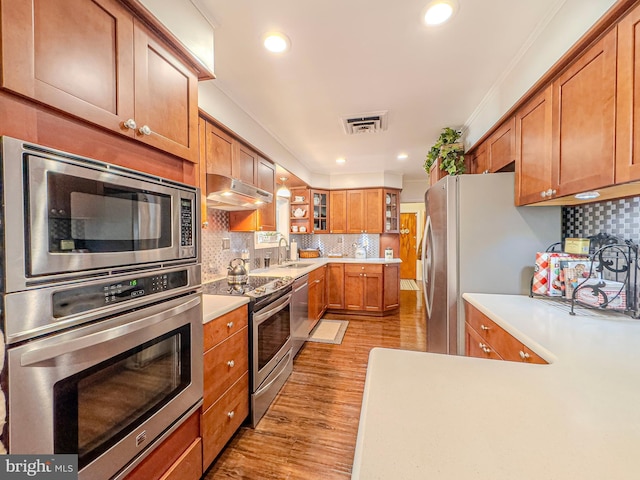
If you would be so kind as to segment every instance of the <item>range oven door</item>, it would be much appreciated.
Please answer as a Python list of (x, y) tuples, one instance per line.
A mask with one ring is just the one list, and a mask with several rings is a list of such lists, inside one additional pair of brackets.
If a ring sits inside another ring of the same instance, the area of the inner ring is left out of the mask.
[(198, 203), (196, 189), (122, 168), (30, 145), (3, 136), (2, 143), (5, 204), (13, 206), (5, 211), (7, 231), (24, 232), (24, 238), (14, 242), (7, 242), (7, 292), (17, 291), (46, 282), (57, 281), (111, 269), (130, 269), (136, 266), (150, 266), (188, 260), (197, 261)]
[(144, 452), (149, 445), (201, 401), (203, 393), (202, 339), (202, 311), (200, 294), (194, 293), (119, 316), (29, 342), (8, 350), (9, 388), (9, 453), (25, 454), (68, 453), (79, 455), (79, 478), (95, 480), (111, 478)]

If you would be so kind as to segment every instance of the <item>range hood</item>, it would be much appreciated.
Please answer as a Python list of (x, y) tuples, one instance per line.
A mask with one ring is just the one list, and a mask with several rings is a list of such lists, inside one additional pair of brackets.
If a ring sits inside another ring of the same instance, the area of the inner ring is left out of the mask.
[(255, 210), (265, 203), (270, 203), (274, 200), (272, 193), (242, 182), (236, 179), (232, 179), (218, 174), (207, 174), (206, 189), (206, 202), (208, 207), (229, 211), (248, 210)]

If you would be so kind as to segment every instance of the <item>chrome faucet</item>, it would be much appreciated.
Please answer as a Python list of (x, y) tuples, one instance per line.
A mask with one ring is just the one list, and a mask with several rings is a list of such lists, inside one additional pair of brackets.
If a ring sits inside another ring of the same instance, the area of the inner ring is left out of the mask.
[(286, 260), (286, 253), (289, 249), (289, 246), (287, 241), (285, 237), (281, 236), (279, 240), (278, 247), (278, 265), (282, 265), (282, 263), (283, 259), (281, 255), (281, 250), (282, 242), (284, 239), (285, 245), (285, 251), (284, 260)]

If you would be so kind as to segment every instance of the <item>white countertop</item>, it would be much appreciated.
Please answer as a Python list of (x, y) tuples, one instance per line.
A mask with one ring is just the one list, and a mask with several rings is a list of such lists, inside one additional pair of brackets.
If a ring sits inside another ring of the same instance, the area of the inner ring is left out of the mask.
[(548, 366), (376, 348), (370, 353), (352, 479), (503, 480), (640, 479), (640, 321), (622, 315), (610, 316), (579, 308), (576, 316), (569, 315), (566, 307), (543, 300), (514, 295), (464, 294), (466, 299), (548, 361)]
[(205, 324), (214, 319), (244, 305), (249, 303), (249, 297), (216, 295), (209, 295), (203, 294), (203, 323)]
[[(403, 261), (399, 258), (395, 258), (387, 261), (383, 258), (377, 258), (357, 259), (350, 257), (322, 257), (318, 258), (300, 258), (293, 262), (286, 262), (282, 265), (273, 265), (267, 269), (263, 268), (251, 270), (250, 275), (261, 276), (290, 276), (296, 278), (307, 274), (321, 266), (330, 263), (344, 263), (367, 264), (387, 264), (400, 263)], [(287, 266), (296, 264), (307, 264), (310, 265), (303, 268), (291, 268)]]

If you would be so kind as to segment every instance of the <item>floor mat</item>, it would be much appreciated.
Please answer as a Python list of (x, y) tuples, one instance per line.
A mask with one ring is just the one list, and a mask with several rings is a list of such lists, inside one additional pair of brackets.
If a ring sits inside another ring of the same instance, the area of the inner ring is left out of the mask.
[(412, 290), (416, 291), (420, 289), (419, 288), (415, 280), (404, 279), (400, 279), (400, 289), (403, 290)]
[(337, 344), (341, 344), (349, 322), (344, 320), (326, 320), (322, 319), (316, 326), (309, 335), (308, 341), (323, 343)]

